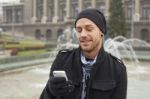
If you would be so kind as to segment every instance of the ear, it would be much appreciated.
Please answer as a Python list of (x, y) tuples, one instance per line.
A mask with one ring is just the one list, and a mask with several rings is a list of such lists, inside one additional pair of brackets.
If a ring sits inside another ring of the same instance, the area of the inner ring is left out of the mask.
[(100, 30), (100, 36), (103, 37), (104, 35)]

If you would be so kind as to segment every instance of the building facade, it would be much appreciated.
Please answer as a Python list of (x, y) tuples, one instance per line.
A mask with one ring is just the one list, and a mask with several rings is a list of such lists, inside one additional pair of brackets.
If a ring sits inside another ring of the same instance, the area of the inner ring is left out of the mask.
[(150, 42), (150, 0), (124, 0), (124, 4), (125, 10), (126, 20), (128, 24), (128, 36), (132, 38), (138, 38), (143, 40), (147, 40), (145, 41)]
[[(109, 4), (110, 0), (21, 0), (20, 4), (16, 5), (9, 6), (7, 5), (3, 7), (4, 16), (3, 23), (1, 26), (2, 27), (6, 30), (10, 30), (12, 27), (12, 23), (15, 30), (17, 32), (23, 33), (24, 36), (42, 40), (44, 40), (50, 43), (55, 44), (58, 37), (63, 31), (65, 29), (68, 27), (74, 27), (74, 21), (78, 13), (79, 12), (84, 9), (89, 8), (96, 8), (103, 12), (107, 20), (108, 20), (109, 16)], [(126, 20), (128, 24), (128, 33), (127, 37), (130, 37), (142, 39), (147, 41), (150, 42), (150, 0), (125, 0), (121, 1), (123, 2), (125, 10)], [(11, 7), (16, 10), (9, 11), (10, 7)]]

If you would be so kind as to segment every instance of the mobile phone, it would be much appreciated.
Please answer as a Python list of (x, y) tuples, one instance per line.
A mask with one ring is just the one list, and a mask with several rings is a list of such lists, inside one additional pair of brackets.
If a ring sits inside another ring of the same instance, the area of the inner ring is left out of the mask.
[(68, 79), (65, 71), (53, 71), (53, 76), (56, 77), (63, 77), (67, 80), (65, 81), (68, 81)]

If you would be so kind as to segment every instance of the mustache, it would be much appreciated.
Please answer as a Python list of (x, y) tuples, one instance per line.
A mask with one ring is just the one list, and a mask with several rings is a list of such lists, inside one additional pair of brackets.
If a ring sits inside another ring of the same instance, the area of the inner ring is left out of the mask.
[(87, 38), (83, 37), (79, 38), (79, 41), (87, 41)]
[(79, 38), (80, 43), (81, 42), (90, 41), (92, 40), (85, 38)]

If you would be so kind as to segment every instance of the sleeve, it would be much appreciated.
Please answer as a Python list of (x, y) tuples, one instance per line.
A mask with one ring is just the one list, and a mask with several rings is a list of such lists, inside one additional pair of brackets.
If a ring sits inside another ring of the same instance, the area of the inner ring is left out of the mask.
[[(39, 99), (56, 99), (56, 96), (52, 95), (52, 94), (49, 89), (49, 85), (48, 87), (49, 83), (49, 80), (48, 80), (44, 89), (43, 90)], [(61, 52), (59, 52), (56, 57), (51, 67), (49, 79), (50, 79), (50, 78), (52, 75), (52, 71), (59, 68), (61, 64), (61, 59), (62, 61), (61, 56)]]
[(127, 73), (126, 68), (124, 65), (120, 67), (122, 67), (120, 70), (120, 72), (118, 78), (117, 86), (114, 90), (112, 97), (112, 99), (126, 99), (127, 95)]
[(56, 97), (52, 95), (48, 87), (48, 81), (39, 99), (56, 99)]

